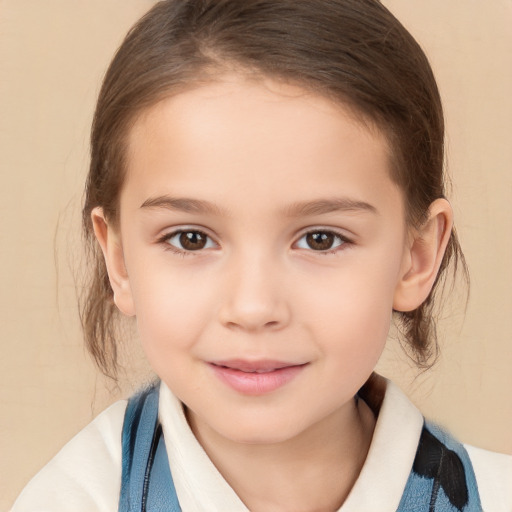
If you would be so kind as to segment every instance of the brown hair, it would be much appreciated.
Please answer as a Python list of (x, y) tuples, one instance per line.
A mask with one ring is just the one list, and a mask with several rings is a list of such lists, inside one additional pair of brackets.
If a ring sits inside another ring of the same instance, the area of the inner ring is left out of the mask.
[[(415, 40), (392, 14), (377, 0), (192, 0), (165, 0), (158, 3), (130, 30), (107, 71), (98, 101), (91, 133), (91, 164), (86, 186), (83, 220), (84, 231), (93, 262), (91, 280), (81, 305), (81, 316), (88, 348), (104, 373), (115, 377), (117, 358), (117, 314), (103, 258), (94, 239), (90, 214), (94, 207), (101, 205), (109, 222), (116, 222), (118, 215), (118, 198), (123, 181), (126, 138), (130, 128), (142, 111), (165, 97), (205, 80), (215, 79), (228, 68), (290, 82), (348, 105), (387, 135), (393, 156), (392, 178), (404, 191), (408, 220), (411, 225), (421, 225), (433, 200), (444, 196), (444, 124), (440, 97), (432, 71), (425, 55)], [(419, 365), (426, 365), (437, 348), (432, 312), (434, 294), (451, 259), (467, 273), (462, 253), (453, 230), (437, 279), (427, 300), (413, 312), (397, 312), (405, 342)]]

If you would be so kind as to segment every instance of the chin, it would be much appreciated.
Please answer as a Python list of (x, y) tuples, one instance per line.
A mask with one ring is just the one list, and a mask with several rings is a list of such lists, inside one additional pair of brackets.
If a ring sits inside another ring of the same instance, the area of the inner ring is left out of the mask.
[(248, 445), (269, 445), (283, 443), (300, 435), (302, 431), (297, 421), (293, 427), (289, 422), (271, 421), (266, 421), (263, 417), (258, 421), (234, 421), (230, 425), (219, 428), (218, 433), (233, 442)]
[(253, 446), (258, 445), (268, 445), (279, 444), (287, 441), (295, 435), (285, 435), (280, 431), (278, 436), (274, 431), (273, 433), (261, 432), (239, 432), (235, 435), (230, 435), (229, 438), (231, 441), (242, 445), (249, 445)]

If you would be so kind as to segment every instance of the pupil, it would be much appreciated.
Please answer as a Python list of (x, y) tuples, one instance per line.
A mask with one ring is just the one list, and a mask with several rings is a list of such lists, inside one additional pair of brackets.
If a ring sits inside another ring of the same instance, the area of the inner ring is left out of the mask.
[(180, 242), (183, 248), (190, 250), (195, 250), (202, 249), (206, 244), (206, 237), (201, 234), (202, 233), (196, 232), (183, 232), (180, 236)]
[(318, 250), (326, 250), (332, 247), (334, 240), (334, 235), (331, 233), (311, 233), (307, 235), (307, 242), (309, 246), (313, 249)]

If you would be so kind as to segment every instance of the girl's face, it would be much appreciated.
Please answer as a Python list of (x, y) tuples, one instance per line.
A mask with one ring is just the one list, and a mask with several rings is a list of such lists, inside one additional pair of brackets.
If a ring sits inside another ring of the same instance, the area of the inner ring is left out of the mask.
[(265, 443), (289, 440), (347, 410), (356, 392), (369, 377), (384, 347), (400, 281), (409, 266), (409, 245), (401, 192), (391, 179), (389, 150), (383, 135), (355, 120), (348, 110), (296, 87), (268, 81), (255, 83), (235, 78), (187, 91), (158, 103), (139, 118), (130, 132), (126, 180), (120, 196), (120, 231), (109, 229), (111, 252), (110, 274), (116, 291), (116, 303), (125, 314), (136, 315), (142, 345), (154, 370), (186, 405), (194, 425), (240, 443)]

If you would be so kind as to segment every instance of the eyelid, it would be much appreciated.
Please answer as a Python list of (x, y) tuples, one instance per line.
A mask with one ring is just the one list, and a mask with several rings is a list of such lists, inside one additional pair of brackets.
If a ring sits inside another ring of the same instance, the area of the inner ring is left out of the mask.
[(308, 234), (313, 233), (331, 233), (338, 236), (344, 240), (352, 242), (354, 241), (355, 235), (349, 233), (347, 229), (345, 229), (323, 225), (312, 225), (314, 226), (307, 227), (300, 230), (298, 235), (296, 238), (298, 239)]

